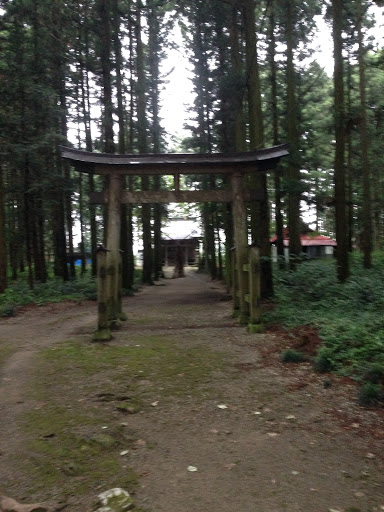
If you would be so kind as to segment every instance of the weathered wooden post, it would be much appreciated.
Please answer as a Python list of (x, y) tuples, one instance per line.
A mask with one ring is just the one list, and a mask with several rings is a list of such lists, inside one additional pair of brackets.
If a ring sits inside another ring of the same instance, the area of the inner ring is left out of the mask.
[(239, 299), (239, 295), (238, 276), (237, 272), (236, 253), (236, 249), (237, 248), (233, 247), (229, 250), (231, 251), (231, 259), (230, 257), (231, 265), (231, 290), (233, 306), (233, 317), (236, 318), (238, 317), (240, 312)]
[(263, 332), (263, 326), (261, 323), (260, 292), (260, 249), (256, 246), (252, 245), (249, 249), (249, 299), (250, 315), (248, 327), (248, 331), (251, 333), (258, 333)]
[(107, 207), (107, 246), (109, 250), (106, 260), (107, 275), (106, 279), (107, 297), (107, 311), (110, 328), (115, 330), (121, 327), (120, 323), (119, 298), (121, 283), (121, 279), (119, 279), (120, 245), (121, 202), (121, 193), (122, 189), (121, 176), (114, 174), (109, 174), (109, 183), (106, 195)]
[(93, 338), (94, 341), (109, 341), (112, 337), (109, 326), (107, 310), (107, 296), (106, 279), (107, 275), (106, 264), (108, 250), (101, 246), (97, 250), (96, 256), (97, 258), (98, 293), (98, 325), (97, 329), (94, 333)]
[(116, 285), (117, 293), (117, 309), (118, 317), (121, 321), (125, 321), (127, 320), (127, 316), (122, 310), (122, 295), (123, 297), (122, 288), (122, 255), (123, 251), (119, 250), (118, 266), (117, 281)]
[(232, 211), (234, 230), (234, 237), (236, 249), (236, 262), (239, 297), (239, 323), (243, 325), (248, 324), (249, 318), (249, 305), (246, 300), (246, 296), (249, 284), (247, 268), (248, 264), (248, 248), (247, 221), (246, 209), (244, 199), (244, 195), (243, 174), (235, 173), (231, 175), (232, 193)]

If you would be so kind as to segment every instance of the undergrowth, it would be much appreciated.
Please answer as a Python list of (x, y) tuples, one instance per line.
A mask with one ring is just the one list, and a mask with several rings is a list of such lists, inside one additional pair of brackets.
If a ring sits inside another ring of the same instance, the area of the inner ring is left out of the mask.
[[(97, 282), (96, 278), (92, 276), (90, 272), (78, 276), (74, 280), (64, 281), (60, 278), (52, 277), (45, 283), (36, 282), (33, 289), (29, 288), (26, 275), (21, 275), (17, 281), (13, 281), (5, 291), (0, 294), (0, 318), (15, 316), (19, 307), (31, 304), (42, 305), (49, 303), (58, 303), (67, 300), (77, 301), (88, 300), (97, 300)], [(135, 283), (139, 282), (141, 273), (139, 270), (135, 270)], [(133, 290), (124, 290), (125, 295), (131, 294)]]
[(369, 382), (368, 376), (373, 366), (382, 380), (373, 383), (374, 387), (369, 387), (370, 401), (374, 389), (381, 389), (384, 383), (384, 261), (382, 255), (376, 255), (372, 269), (368, 270), (364, 269), (358, 256), (353, 257), (351, 264), (351, 276), (345, 284), (340, 284), (336, 277), (336, 262), (332, 259), (323, 259), (307, 261), (298, 266), (296, 271), (277, 271), (275, 279), (275, 307), (264, 316), (266, 323), (278, 324), (288, 329), (304, 325), (315, 327), (323, 341), (315, 361), (316, 369), (323, 372), (333, 371), (363, 382)]

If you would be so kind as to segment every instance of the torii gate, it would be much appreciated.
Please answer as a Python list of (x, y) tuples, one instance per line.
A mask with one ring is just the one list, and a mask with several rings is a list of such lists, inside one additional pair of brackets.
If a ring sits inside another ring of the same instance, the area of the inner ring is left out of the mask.
[[(95, 203), (103, 203), (107, 205), (107, 250), (101, 248), (98, 252), (98, 328), (95, 332), (93, 340), (111, 340), (111, 329), (118, 328), (120, 321), (126, 318), (121, 309), (121, 280), (120, 225), (121, 204), (165, 203), (178, 202), (231, 202), (234, 232), (236, 269), (234, 273), (233, 301), (238, 313), (240, 323), (255, 326), (260, 322), (259, 303), (260, 271), (256, 252), (248, 259), (249, 249), (248, 244), (246, 202), (262, 199), (260, 191), (248, 189), (244, 178), (247, 174), (270, 171), (276, 168), (280, 158), (289, 154), (287, 145), (279, 145), (273, 147), (249, 152), (235, 153), (189, 154), (135, 154), (119, 155), (87, 152), (62, 146), (60, 148), (63, 158), (70, 160), (77, 171), (103, 175), (109, 177), (107, 189), (102, 192), (92, 194), (91, 201)], [(123, 190), (121, 178), (124, 175), (174, 175), (174, 191), (141, 191), (135, 192)], [(230, 176), (230, 188), (225, 190), (179, 190), (180, 174), (220, 174)], [(252, 297), (249, 296), (249, 280), (254, 283)]]

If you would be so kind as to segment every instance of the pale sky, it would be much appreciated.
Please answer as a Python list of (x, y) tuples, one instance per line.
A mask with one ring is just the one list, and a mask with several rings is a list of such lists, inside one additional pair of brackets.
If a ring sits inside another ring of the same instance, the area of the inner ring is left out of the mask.
[[(180, 46), (180, 50), (168, 50), (168, 59), (163, 63), (162, 70), (163, 76), (171, 72), (167, 78), (169, 83), (164, 85), (164, 89), (162, 93), (162, 103), (161, 116), (163, 119), (162, 124), (167, 132), (172, 136), (183, 135), (183, 125), (188, 119), (188, 113), (185, 111), (193, 100), (191, 79), (193, 75), (191, 69), (185, 50)], [(182, 41), (181, 33), (178, 25), (176, 25), (172, 39), (181, 45)]]

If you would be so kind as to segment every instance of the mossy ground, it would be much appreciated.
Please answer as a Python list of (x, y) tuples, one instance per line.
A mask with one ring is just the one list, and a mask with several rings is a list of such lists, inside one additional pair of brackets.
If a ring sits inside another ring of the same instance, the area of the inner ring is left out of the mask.
[(171, 337), (138, 335), (127, 344), (122, 338), (118, 344), (101, 345), (73, 339), (40, 353), (38, 369), (30, 394), (38, 405), (24, 416), (23, 426), (29, 437), (29, 448), (31, 456), (23, 462), (32, 478), (34, 493), (49, 488), (67, 496), (74, 495), (80, 497), (94, 491), (96, 482), (104, 488), (122, 487), (133, 493), (137, 484), (137, 477), (128, 464), (121, 452), (132, 450), (140, 440), (138, 433), (127, 427), (130, 415), (153, 407), (150, 402), (156, 394), (162, 401), (187, 395), (202, 398), (208, 395), (212, 372), (223, 370), (227, 364), (224, 355), (202, 346), (180, 348)]
[(16, 348), (11, 346), (9, 343), (6, 343), (1, 340), (0, 341), (0, 369), (14, 352), (16, 352)]

